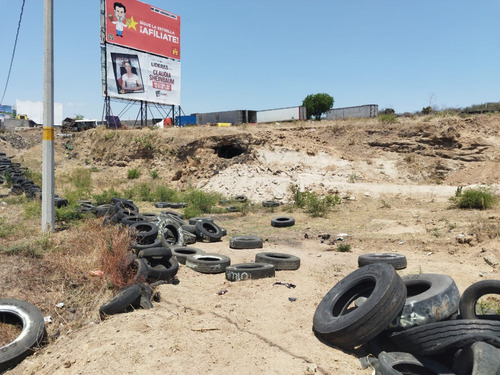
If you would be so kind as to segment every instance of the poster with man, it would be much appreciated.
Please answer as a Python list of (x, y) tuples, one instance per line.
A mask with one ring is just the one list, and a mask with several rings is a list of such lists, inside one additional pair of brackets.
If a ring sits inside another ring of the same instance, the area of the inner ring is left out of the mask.
[(105, 0), (105, 10), (106, 14), (105, 29), (105, 42), (131, 48), (141, 51), (175, 59), (179, 61), (181, 57), (180, 50), (180, 17), (174, 14), (148, 4), (135, 0), (125, 0), (115, 1)]

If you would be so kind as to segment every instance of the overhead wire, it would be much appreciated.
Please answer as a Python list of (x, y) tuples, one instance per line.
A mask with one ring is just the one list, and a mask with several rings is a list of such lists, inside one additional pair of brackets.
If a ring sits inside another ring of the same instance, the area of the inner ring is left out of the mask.
[(2, 104), (5, 96), (9, 81), (13, 63), (14, 58), (18, 39), (19, 32), (21, 24), (24, 9), (25, 1), (26, 0), (23, 0), (17, 29), (14, 45), (10, 63), (10, 65), (4, 90), (3, 93), (1, 101), (0, 99), (0, 104)]

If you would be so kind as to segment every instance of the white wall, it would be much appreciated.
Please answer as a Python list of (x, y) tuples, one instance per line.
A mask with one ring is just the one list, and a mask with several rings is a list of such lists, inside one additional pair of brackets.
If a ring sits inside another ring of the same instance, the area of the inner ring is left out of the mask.
[[(25, 101), (16, 99), (16, 111), (17, 115), (27, 115), (29, 119), (30, 119), (39, 125), (49, 125), (47, 124), (43, 124), (43, 102), (39, 101)], [(54, 124), (51, 125), (56, 125), (61, 126), (63, 119), (62, 110), (63, 108), (62, 103), (54, 103)]]

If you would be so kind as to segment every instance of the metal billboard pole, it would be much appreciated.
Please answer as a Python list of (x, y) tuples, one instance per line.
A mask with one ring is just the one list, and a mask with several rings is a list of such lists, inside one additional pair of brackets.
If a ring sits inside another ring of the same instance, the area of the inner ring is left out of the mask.
[(54, 228), (55, 217), (54, 212), (54, 131), (54, 90), (53, 67), (53, 0), (45, 0), (44, 5), (44, 99), (43, 122), (42, 165), (42, 232), (52, 232)]

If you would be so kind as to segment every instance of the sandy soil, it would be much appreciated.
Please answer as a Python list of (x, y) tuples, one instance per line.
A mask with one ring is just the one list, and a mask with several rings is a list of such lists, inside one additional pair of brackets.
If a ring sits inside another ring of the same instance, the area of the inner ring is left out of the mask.
[[(222, 242), (194, 244), (207, 252), (230, 255), (232, 264), (253, 261), (257, 252), (270, 251), (289, 253), (301, 257), (301, 267), (295, 271), (278, 271), (274, 278), (229, 283), (223, 274), (201, 274), (181, 265), (178, 275), (179, 285), (159, 285), (161, 300), (151, 309), (113, 316), (103, 321), (92, 320), (82, 329), (68, 331), (64, 324), (46, 327), (50, 331), (60, 330), (60, 337), (8, 373), (13, 374), (160, 374), (173, 372), (187, 374), (370, 374), (372, 369), (363, 369), (358, 358), (369, 354), (363, 348), (348, 353), (318, 340), (312, 332), (312, 318), (319, 302), (336, 283), (356, 269), (358, 255), (373, 252), (397, 252), (408, 257), (408, 269), (397, 271), (402, 275), (418, 273), (443, 273), (452, 277), (462, 293), (470, 284), (483, 279), (499, 279), (500, 241), (500, 208), (479, 211), (452, 209), (449, 199), (459, 186), (487, 185), (496, 190), (500, 169), (500, 116), (402, 119), (397, 125), (378, 124), (375, 120), (218, 128), (167, 129), (162, 131), (132, 130), (115, 133), (98, 129), (71, 139), (71, 150), (63, 146), (68, 140), (61, 137), (56, 146), (56, 172), (65, 177), (73, 168), (89, 165), (101, 170), (92, 177), (104, 186), (126, 186), (126, 170), (135, 167), (158, 171), (165, 184), (182, 188), (190, 185), (231, 196), (243, 194), (258, 206), (262, 200), (276, 199), (285, 203), (291, 200), (290, 184), (322, 193), (339, 193), (344, 199), (326, 218), (313, 218), (300, 210), (262, 209), (245, 215), (230, 213), (214, 215), (216, 222), (228, 230)], [(236, 250), (229, 248), (229, 238), (238, 234), (257, 234), (265, 240), (263, 250)], [(32, 167), (39, 165), (40, 146), (17, 148), (2, 140), (0, 149), (15, 152), (20, 163)], [(351, 247), (351, 253), (337, 252), (337, 245), (320, 239), (325, 232), (335, 237), (340, 234)], [(276, 216), (293, 216), (297, 222), (292, 228), (274, 228), (269, 221)], [(295, 289), (273, 284), (278, 281), (294, 283)], [(153, 205), (143, 204), (140, 211), (154, 211)], [(244, 151), (234, 156), (235, 148)], [(140, 178), (147, 182), (147, 172)]]

